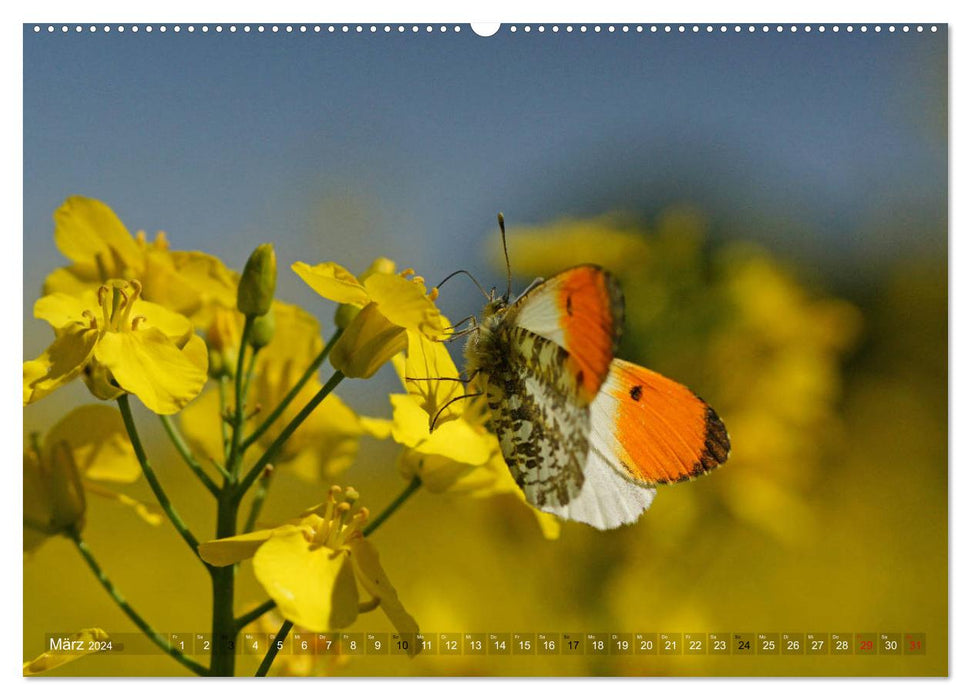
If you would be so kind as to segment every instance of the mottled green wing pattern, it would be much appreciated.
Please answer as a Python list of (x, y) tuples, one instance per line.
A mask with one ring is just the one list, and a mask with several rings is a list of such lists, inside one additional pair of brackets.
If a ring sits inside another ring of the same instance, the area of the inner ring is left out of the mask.
[(502, 357), (485, 379), (486, 392), (493, 419), (493, 428), (499, 440), (503, 456), (514, 478), (530, 503), (539, 508), (565, 506), (579, 493), (584, 481), (583, 466), (586, 460), (590, 422), (589, 411), (570, 399), (576, 392), (576, 377), (563, 369), (568, 360), (567, 352), (555, 343), (517, 326), (502, 326), (497, 330), (496, 345)]

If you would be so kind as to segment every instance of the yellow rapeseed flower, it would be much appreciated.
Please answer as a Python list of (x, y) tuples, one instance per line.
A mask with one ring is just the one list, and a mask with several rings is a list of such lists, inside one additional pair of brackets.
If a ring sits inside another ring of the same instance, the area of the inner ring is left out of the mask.
[(292, 270), (321, 296), (342, 305), (342, 311), (359, 310), (356, 314), (340, 313), (339, 318), (346, 320), (351, 316), (339, 341), (335, 344), (330, 357), (332, 365), (349, 377), (366, 378), (374, 374), (382, 365), (407, 346), (406, 330), (419, 333), (431, 339), (442, 339), (448, 335), (448, 324), (435, 305), (437, 289), (428, 294), (422, 277), (417, 277), (410, 268), (395, 275), (393, 262), (380, 258), (360, 280), (337, 263), (327, 262), (312, 266), (302, 262), (293, 263)]
[(49, 537), (83, 526), (87, 493), (108, 498), (132, 508), (149, 523), (158, 524), (161, 518), (141, 503), (105, 487), (103, 483), (131, 483), (137, 480), (141, 472), (118, 411), (103, 405), (86, 405), (73, 410), (54, 426), (42, 440), (36, 435), (26, 442), (23, 459), (24, 551), (33, 550)]
[(55, 242), (59, 250), (71, 261), (71, 265), (55, 270), (44, 282), (44, 294), (64, 293), (74, 295), (97, 288), (111, 279), (139, 279), (144, 286), (142, 297), (189, 317), (197, 327), (206, 327), (213, 307), (235, 308), (237, 276), (215, 257), (196, 251), (171, 251), (164, 233), (160, 232), (150, 244), (142, 231), (133, 237), (108, 205), (98, 200), (81, 196), (71, 196), (55, 211)]
[[(409, 480), (417, 476), (430, 492), (458, 494), (480, 497), (511, 493), (526, 505), (522, 491), (515, 483), (503, 458), (497, 437), (488, 430), (489, 412), (485, 397), (463, 398), (466, 388), (444, 343), (429, 340), (422, 334), (408, 331), (408, 352), (394, 359), (394, 366), (409, 394), (391, 394), (392, 414), (390, 436), (404, 448), (398, 459), (398, 470)], [(559, 534), (559, 522), (554, 516), (532, 508), (544, 536), (554, 540)]]
[[(380, 607), (397, 630), (403, 634), (413, 635), (419, 632), (418, 624), (403, 606), (380, 564), (377, 551), (361, 532), (369, 516), (365, 507), (352, 514), (352, 508), (358, 497), (356, 490), (331, 487), (327, 502), (302, 513), (297, 519), (278, 527), (202, 543), (199, 548), (200, 557), (213, 566), (227, 566), (252, 557), (255, 576), (274, 601), (285, 618), (311, 631), (324, 632), (346, 628), (354, 622), (362, 611)], [(372, 600), (361, 601), (362, 590)], [(413, 644), (411, 653), (418, 653)]]
[[(259, 351), (247, 400), (254, 410), (246, 423), (247, 432), (251, 432), (283, 399), (323, 347), (319, 324), (315, 318), (298, 307), (277, 301), (272, 306), (277, 328), (270, 343)], [(296, 430), (277, 455), (273, 466), (285, 467), (304, 479), (327, 482), (350, 466), (356, 456), (361, 436), (372, 432), (371, 423), (362, 419), (335, 394), (331, 392)], [(182, 430), (197, 451), (220, 463), (223, 459), (219, 391), (211, 390), (204, 393), (180, 414)], [(323, 386), (315, 375), (305, 385), (274, 424), (261, 435), (256, 444), (266, 450), (284, 428)], [(218, 339), (216, 346), (235, 357), (240, 339), (242, 315), (233, 311), (234, 316), (224, 320), (214, 332)], [(232, 405), (233, 398), (231, 390), (227, 402)], [(211, 358), (216, 349), (210, 347)]]
[(55, 330), (55, 340), (41, 356), (23, 364), (23, 405), (37, 401), (82, 374), (92, 394), (103, 400), (115, 399), (125, 392), (135, 394), (152, 411), (159, 414), (174, 414), (199, 394), (206, 380), (207, 354), (205, 343), (193, 333), (193, 326), (187, 318), (140, 298), (141, 284), (137, 281), (111, 280), (96, 291), (83, 292), (78, 295), (56, 293), (40, 298), (34, 306), (34, 316), (49, 322)]

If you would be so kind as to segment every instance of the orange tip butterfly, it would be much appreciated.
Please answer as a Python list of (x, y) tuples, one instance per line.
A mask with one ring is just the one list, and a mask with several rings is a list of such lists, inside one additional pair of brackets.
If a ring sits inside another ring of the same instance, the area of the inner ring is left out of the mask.
[[(618, 282), (609, 272), (595, 265), (580, 265), (533, 284), (517, 299), (510, 303), (509, 292), (488, 302), (470, 334), (465, 351), (468, 375), (486, 397), (504, 460), (529, 503), (543, 511), (604, 530), (635, 522), (653, 501), (657, 485), (687, 480), (711, 471), (726, 461), (731, 447), (724, 424), (709, 405), (684, 386), (650, 370), (614, 357), (623, 327), (624, 301)], [(505, 250), (504, 220), (498, 215)]]

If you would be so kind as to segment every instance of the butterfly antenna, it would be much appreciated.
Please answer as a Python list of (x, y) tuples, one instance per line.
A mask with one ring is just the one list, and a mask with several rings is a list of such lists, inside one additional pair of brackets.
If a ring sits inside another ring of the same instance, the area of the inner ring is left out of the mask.
[(497, 216), (499, 227), (500, 227), (502, 243), (506, 266), (507, 276), (507, 291), (504, 298), (508, 301), (511, 295), (511, 284), (512, 280), (511, 269), (506, 238), (504, 219), (502, 212), (499, 212)]
[(478, 281), (468, 270), (460, 269), (446, 276), (436, 287), (440, 289), (443, 284), (459, 274), (463, 274), (470, 278), (475, 285), (487, 300), (491, 299), (484, 289)]

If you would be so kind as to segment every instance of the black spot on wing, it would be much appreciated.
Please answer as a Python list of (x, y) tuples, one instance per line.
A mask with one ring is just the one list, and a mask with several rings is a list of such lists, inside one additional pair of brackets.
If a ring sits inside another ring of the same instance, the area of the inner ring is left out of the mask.
[(630, 397), (635, 401), (640, 401), (643, 393), (643, 387), (640, 385), (636, 385), (630, 389)]

